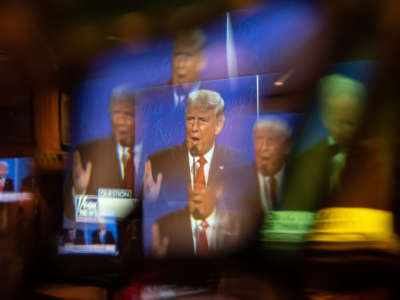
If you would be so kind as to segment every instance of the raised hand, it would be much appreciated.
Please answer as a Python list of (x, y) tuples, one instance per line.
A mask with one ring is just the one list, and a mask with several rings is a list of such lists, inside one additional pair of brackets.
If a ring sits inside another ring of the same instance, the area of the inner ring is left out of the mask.
[(161, 258), (165, 257), (167, 253), (169, 243), (169, 239), (170, 238), (166, 237), (161, 238), (160, 234), (159, 225), (155, 223), (152, 227), (152, 253), (154, 257)]
[(145, 165), (144, 182), (144, 198), (147, 200), (153, 201), (157, 200), (157, 199), (159, 195), (163, 176), (162, 173), (158, 173), (156, 181), (154, 181), (152, 173), (151, 163), (150, 161), (146, 161)]
[(74, 153), (73, 162), (73, 182), (74, 190), (75, 194), (81, 194), (85, 192), (88, 186), (90, 180), (92, 169), (92, 162), (89, 161), (86, 165), (85, 168), (83, 168), (79, 151), (75, 151)]

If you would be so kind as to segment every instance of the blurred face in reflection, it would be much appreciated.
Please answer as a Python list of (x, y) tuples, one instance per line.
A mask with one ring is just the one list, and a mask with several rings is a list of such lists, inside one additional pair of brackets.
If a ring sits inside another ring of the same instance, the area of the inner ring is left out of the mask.
[(324, 100), (323, 105), (323, 122), (328, 130), (330, 135), (334, 138), (335, 142), (339, 145), (345, 146), (349, 144), (358, 128), (362, 113), (362, 108), (360, 102), (354, 99), (352, 99), (346, 96), (337, 97)]
[(204, 109), (193, 107), (187, 107), (186, 112), (186, 145), (189, 150), (193, 156), (202, 156), (208, 152), (212, 147), (215, 142), (216, 137), (222, 130), (224, 124), (224, 120), (222, 116), (217, 117), (215, 109)]
[(189, 45), (185, 44), (178, 44), (174, 46), (172, 62), (172, 84), (183, 84), (198, 81), (200, 72), (204, 67), (204, 58), (201, 50)]
[(189, 211), (193, 218), (198, 219), (205, 219), (210, 216), (216, 207), (216, 200), (222, 191), (202, 185), (199, 185), (189, 192)]
[(6, 177), (6, 176), (8, 173), (8, 165), (2, 162), (0, 164), (0, 178), (2, 178)]
[(106, 226), (104, 222), (99, 222), (101, 223), (98, 223), (99, 230), (105, 230), (106, 228)]
[(256, 165), (258, 171), (262, 173), (265, 176), (270, 176), (275, 174), (280, 171), (284, 164), (286, 158), (290, 150), (290, 145), (288, 140), (287, 135), (284, 130), (278, 127), (266, 125), (260, 125), (254, 129), (253, 137), (254, 141)]
[(125, 147), (131, 147), (134, 143), (135, 118), (134, 113), (134, 106), (128, 103), (120, 102), (116, 101), (111, 104), (110, 109), (112, 124), (114, 138), (116, 139), (116, 142)]

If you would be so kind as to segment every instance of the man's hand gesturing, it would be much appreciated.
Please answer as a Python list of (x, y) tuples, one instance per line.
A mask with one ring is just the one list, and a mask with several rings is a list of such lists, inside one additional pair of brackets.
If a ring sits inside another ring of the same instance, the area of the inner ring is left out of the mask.
[(85, 167), (86, 168), (83, 168), (79, 151), (75, 151), (74, 153), (73, 162), (73, 179), (74, 193), (77, 194), (81, 194), (85, 192), (88, 186), (90, 180), (92, 169), (92, 162), (88, 161)]
[(156, 182), (153, 178), (151, 164), (150, 160), (145, 163), (144, 184), (144, 196), (146, 200), (154, 201), (158, 198), (160, 191), (163, 176), (160, 172), (157, 176)]

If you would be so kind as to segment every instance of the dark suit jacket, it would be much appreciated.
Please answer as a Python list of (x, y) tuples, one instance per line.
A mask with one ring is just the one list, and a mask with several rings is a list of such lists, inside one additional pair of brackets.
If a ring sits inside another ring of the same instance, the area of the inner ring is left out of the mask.
[[(161, 240), (166, 237), (169, 239), (166, 257), (172, 258), (177, 257), (190, 257), (195, 255), (192, 233), (190, 215), (188, 210), (186, 207), (185, 209), (177, 210), (170, 213), (157, 219), (156, 223), (159, 227)], [(217, 210), (216, 217), (217, 217), (216, 234), (216, 245), (215, 254), (232, 251), (239, 245), (240, 241), (240, 218), (228, 212)]]
[[(229, 194), (226, 196), (233, 205), (234, 209), (239, 211), (242, 218), (241, 230), (244, 238), (246, 238), (249, 246), (258, 238), (259, 231), (264, 223), (266, 214), (262, 203), (259, 184), (258, 173), (255, 162), (253, 163), (236, 167), (230, 170), (229, 170), (227, 178), (224, 183), (224, 191)], [(279, 203), (279, 207), (274, 208), (275, 210), (281, 207), (283, 203)]]
[[(154, 180), (156, 180), (158, 173), (162, 173), (163, 177), (160, 192), (159, 200), (164, 201), (168, 201), (170, 200), (187, 202), (188, 187), (190, 184), (190, 171), (188, 159), (188, 152), (185, 143), (180, 145), (164, 149), (150, 155), (148, 159), (151, 163)], [(237, 152), (223, 146), (215, 145), (213, 156), (210, 167), (208, 181), (208, 185), (215, 185), (222, 184), (224, 175), (228, 169), (238, 162), (239, 156)]]
[(12, 179), (10, 178), (6, 178), (5, 180), (4, 189), (3, 187), (3, 192), (10, 192), (14, 191), (14, 184)]
[[(124, 189), (125, 185), (121, 175), (120, 167), (116, 144), (112, 137), (101, 139), (97, 139), (81, 144), (76, 147), (80, 154), (83, 168), (86, 168), (87, 162), (92, 161), (92, 170), (90, 180), (86, 192), (89, 195), (98, 195), (98, 188)], [(72, 177), (70, 177), (65, 187), (65, 198), (66, 200), (64, 209), (67, 216), (72, 217), (74, 214), (71, 206), (73, 202), (72, 195)], [(139, 167), (139, 175), (135, 176), (135, 189), (134, 193), (137, 197), (141, 195), (141, 191), (144, 165), (144, 160), (140, 159), (141, 164)]]
[[(85, 244), (86, 244), (84, 233), (81, 229), (76, 229), (75, 236), (74, 244), (78, 245)], [(69, 232), (70, 229), (64, 229), (63, 232), (63, 243), (70, 243), (72, 242), (70, 237)]]
[(299, 210), (314, 211), (320, 209), (323, 201), (326, 201), (329, 196), (329, 180), (331, 173), (332, 148), (328, 143), (328, 139), (326, 138), (306, 150), (297, 157), (294, 158), (288, 167), (286, 180), (284, 184), (283, 197), (284, 208), (288, 210)]
[(124, 188), (124, 183), (121, 177), (121, 173), (116, 145), (111, 137), (104, 139), (97, 139), (78, 145), (76, 149), (80, 154), (83, 167), (85, 168), (87, 163), (91, 161), (93, 166), (90, 180), (86, 192), (88, 194), (97, 195), (98, 188)]
[[(100, 230), (96, 230), (92, 232), (92, 244), (102, 244), (100, 237)], [(106, 230), (105, 239), (105, 244), (115, 244), (115, 241), (112, 233), (110, 230)]]

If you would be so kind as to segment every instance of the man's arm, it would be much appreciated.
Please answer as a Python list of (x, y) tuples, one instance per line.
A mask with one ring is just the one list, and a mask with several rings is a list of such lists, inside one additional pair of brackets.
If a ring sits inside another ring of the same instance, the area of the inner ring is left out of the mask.
[(12, 179), (8, 179), (9, 183), (9, 186), (7, 190), (13, 192), (14, 190), (14, 183)]
[(162, 173), (158, 173), (156, 178), (158, 179), (154, 180), (152, 172), (152, 168), (150, 160), (149, 160), (145, 162), (144, 184), (144, 197), (147, 201), (150, 200), (151, 202), (156, 201), (160, 193), (160, 190), (162, 182), (163, 175)]
[(157, 258), (162, 258), (166, 256), (167, 254), (168, 247), (169, 243), (169, 238), (166, 236), (162, 236), (160, 232), (160, 228), (158, 223), (156, 222), (152, 227), (152, 255)]
[(73, 176), (73, 193), (76, 194), (84, 194), (89, 184), (92, 170), (92, 163), (91, 161), (87, 162), (85, 167), (84, 169), (82, 165), (81, 156), (79, 150), (75, 150), (73, 160), (73, 168), (72, 172)]

